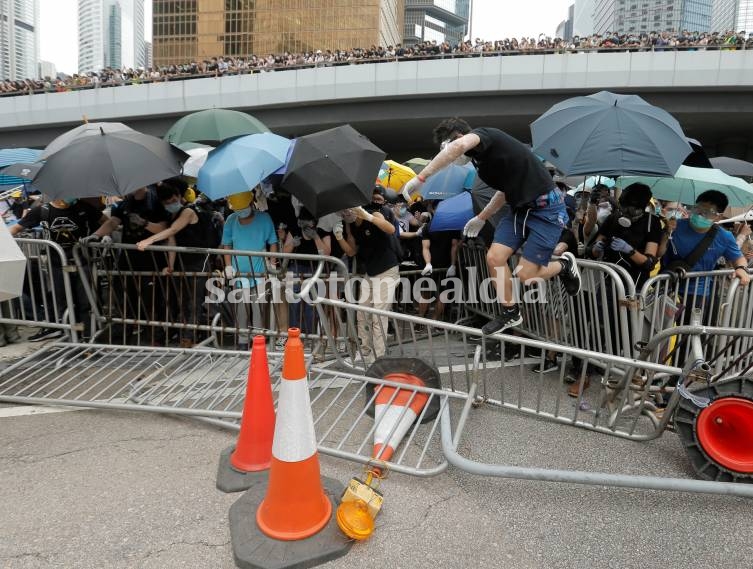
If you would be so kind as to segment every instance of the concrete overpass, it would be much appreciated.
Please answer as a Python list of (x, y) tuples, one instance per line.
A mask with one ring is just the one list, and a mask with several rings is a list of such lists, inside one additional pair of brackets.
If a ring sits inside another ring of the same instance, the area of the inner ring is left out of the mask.
[(753, 159), (753, 51), (668, 52), (575, 53), (552, 55), (526, 55), (397, 62), (282, 71), (216, 78), (206, 78), (56, 93), (0, 98), (0, 147), (43, 146), (61, 132), (80, 123), (83, 114), (91, 120), (118, 120), (146, 133), (161, 136), (178, 117), (200, 109), (222, 107), (251, 112), (278, 133), (293, 136), (349, 122), (398, 159), (432, 152), (431, 129), (442, 117), (463, 116), (473, 125), (496, 126), (527, 142), (530, 137), (528, 125), (553, 104), (565, 98), (604, 89), (638, 94), (675, 115), (688, 135), (701, 140), (711, 153)]

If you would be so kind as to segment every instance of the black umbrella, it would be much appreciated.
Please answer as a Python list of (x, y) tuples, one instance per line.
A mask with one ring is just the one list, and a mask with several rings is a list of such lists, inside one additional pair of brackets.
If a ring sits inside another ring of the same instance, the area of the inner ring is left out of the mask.
[(318, 217), (344, 209), (364, 205), (370, 202), (373, 190), (380, 167), (386, 156), (383, 151), (349, 125), (311, 134), (297, 139), (281, 186), (301, 201), (312, 214)]
[(4, 176), (12, 176), (27, 179), (33, 179), (39, 171), (43, 165), (42, 161), (34, 163), (20, 163), (12, 164), (0, 170), (0, 174)]
[(86, 137), (100, 135), (103, 130), (105, 133), (122, 132), (135, 132), (131, 128), (122, 123), (116, 122), (95, 122), (80, 125), (58, 136), (45, 147), (40, 159), (45, 160), (53, 154)]
[(683, 165), (692, 167), (703, 168), (714, 168), (701, 144), (698, 140), (686, 137), (687, 142), (691, 145), (692, 151), (683, 161)]
[(158, 138), (133, 131), (124, 131), (108, 133), (103, 132), (98, 136), (89, 136), (51, 155), (33, 180), (34, 186), (52, 199), (110, 195), (123, 196), (140, 188), (181, 174), (182, 164), (188, 156), (185, 152)]
[(753, 163), (729, 157), (716, 157), (711, 159), (711, 163), (714, 168), (718, 169), (731, 176), (749, 178), (753, 178)]

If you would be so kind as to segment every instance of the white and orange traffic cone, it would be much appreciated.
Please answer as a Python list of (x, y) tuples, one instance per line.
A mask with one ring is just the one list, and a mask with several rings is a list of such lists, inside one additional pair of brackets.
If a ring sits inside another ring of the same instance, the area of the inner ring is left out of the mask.
[[(373, 458), (387, 462), (392, 458), (396, 449), (413, 424), (421, 413), (429, 398), (426, 393), (389, 386), (381, 385), (376, 388), (375, 409), (375, 424)], [(414, 375), (406, 373), (392, 373), (384, 376), (385, 380), (414, 386), (425, 387), (424, 381)], [(375, 473), (380, 474), (381, 470), (375, 467)]]
[(323, 488), (320, 473), (317, 445), (310, 402), (304, 356), (303, 344), (300, 338), (300, 330), (294, 328), (289, 330), (285, 348), (272, 453), (272, 458), (267, 492), (256, 513), (256, 521), (261, 531), (268, 536), (278, 540), (301, 540), (316, 534), (327, 524), (331, 517), (332, 505)]

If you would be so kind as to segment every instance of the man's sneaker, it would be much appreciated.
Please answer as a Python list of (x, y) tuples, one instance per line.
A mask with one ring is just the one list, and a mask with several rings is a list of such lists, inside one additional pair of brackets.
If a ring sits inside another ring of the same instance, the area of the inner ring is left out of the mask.
[(63, 336), (63, 332), (58, 329), (42, 329), (42, 330), (28, 338), (28, 342), (38, 342), (49, 339), (57, 338)]
[(533, 371), (537, 373), (547, 373), (555, 371), (559, 369), (559, 366), (556, 360), (548, 359), (550, 358), (544, 358), (543, 364), (539, 364)]
[(561, 255), (560, 260), (562, 267), (559, 277), (568, 295), (573, 296), (577, 295), (581, 289), (581, 277), (574, 254), (566, 252)]
[(512, 309), (503, 309), (502, 314), (489, 322), (482, 327), (481, 330), (484, 335), (488, 335), (504, 331), (522, 324), (523, 320), (522, 316), (517, 306)]

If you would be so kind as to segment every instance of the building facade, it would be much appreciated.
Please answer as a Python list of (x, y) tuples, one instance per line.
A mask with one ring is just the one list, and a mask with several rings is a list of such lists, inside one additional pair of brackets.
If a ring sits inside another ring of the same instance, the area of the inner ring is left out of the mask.
[(595, 0), (593, 6), (593, 32), (602, 35), (609, 31), (621, 33), (647, 33), (653, 31), (711, 31), (712, 0)]
[(403, 39), (405, 44), (409, 45), (424, 41), (448, 42), (452, 45), (456, 45), (464, 39), (467, 34), (470, 20), (471, 0), (405, 0), (405, 19)]
[(712, 27), (714, 31), (722, 32), (731, 30), (753, 32), (753, 0), (714, 0), (712, 16)]
[(594, 0), (576, 0), (574, 6), (573, 29), (573, 35), (579, 37), (588, 36), (594, 33), (594, 22), (593, 18), (594, 14)]
[(401, 41), (404, 13), (404, 0), (283, 0), (153, 0), (153, 54), (155, 67), (223, 56), (240, 56), (311, 52), (317, 50), (348, 50), (355, 47), (367, 48), (372, 45), (393, 46)]
[(567, 41), (571, 41), (573, 37), (573, 29), (575, 14), (575, 4), (569, 6), (568, 11), (568, 18), (560, 23), (557, 28), (555, 34), (556, 37), (561, 38)]
[(119, 68), (132, 68), (145, 67), (144, 28), (144, 0), (78, 0), (78, 30), (79, 44), (78, 66), (80, 73), (97, 72), (106, 67)]
[(38, 28), (39, 14), (38, 0), (0, 0), (0, 79), (20, 80), (37, 77), (39, 46)]

